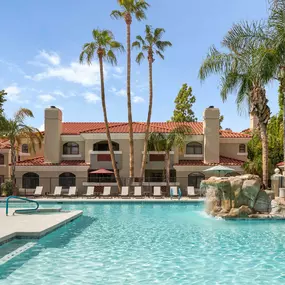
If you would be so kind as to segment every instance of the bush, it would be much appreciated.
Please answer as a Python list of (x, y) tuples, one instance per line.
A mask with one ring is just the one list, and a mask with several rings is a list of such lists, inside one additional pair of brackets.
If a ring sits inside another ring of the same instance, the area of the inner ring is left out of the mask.
[(1, 184), (1, 194), (5, 196), (9, 196), (13, 195), (13, 182), (10, 180), (7, 181)]

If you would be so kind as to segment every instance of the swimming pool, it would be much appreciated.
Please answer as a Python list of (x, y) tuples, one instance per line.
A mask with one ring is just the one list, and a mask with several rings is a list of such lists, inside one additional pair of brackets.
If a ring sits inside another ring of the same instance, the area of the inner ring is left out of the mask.
[[(85, 211), (83, 216), (37, 241), (35, 245), (26, 251), (12, 259), (0, 267), (0, 284), (94, 284), (98, 285), (105, 284), (234, 284), (285, 284), (285, 223), (281, 221), (270, 222), (262, 221), (226, 221), (209, 218), (203, 213), (203, 203), (156, 204), (140, 203), (123, 203), (105, 204), (60, 204), (64, 211), (76, 209)], [(0, 246), (0, 253), (6, 252), (9, 248), (16, 248), (20, 244), (31, 241), (16, 240)], [(58, 204), (48, 204), (43, 207), (58, 207)]]

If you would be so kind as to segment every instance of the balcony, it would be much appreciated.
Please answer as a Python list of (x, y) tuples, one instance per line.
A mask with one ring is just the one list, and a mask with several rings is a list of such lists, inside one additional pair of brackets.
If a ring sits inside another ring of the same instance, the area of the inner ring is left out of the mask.
[[(164, 168), (165, 162), (165, 152), (148, 151), (147, 156), (146, 169), (151, 169), (155, 170), (156, 169), (158, 170)], [(170, 154), (170, 168), (172, 168), (174, 163), (174, 151), (171, 151)], [(142, 153), (143, 155), (143, 152)]]
[[(102, 168), (107, 169), (113, 169), (110, 155), (110, 151), (90, 151), (90, 168), (93, 169), (98, 169)], [(122, 152), (120, 151), (114, 151), (116, 161), (118, 169), (121, 169), (122, 167)]]

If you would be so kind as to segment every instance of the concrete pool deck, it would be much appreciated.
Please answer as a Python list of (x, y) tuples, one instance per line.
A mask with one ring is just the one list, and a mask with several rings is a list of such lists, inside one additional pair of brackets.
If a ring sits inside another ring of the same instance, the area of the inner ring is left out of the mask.
[(68, 212), (60, 212), (46, 215), (36, 214), (31, 215), (19, 214), (13, 215), (13, 213), (16, 209), (12, 207), (9, 211), (9, 216), (6, 216), (5, 212), (5, 208), (0, 208), (0, 244), (4, 243), (14, 238), (39, 238), (51, 232), (65, 224), (77, 218), (82, 215), (82, 211), (77, 210)]
[[(158, 203), (171, 203), (169, 202), (176, 203), (188, 203), (199, 202), (203, 202), (206, 200), (203, 198), (194, 198), (196, 199), (184, 197), (179, 200), (176, 198), (170, 199), (172, 198), (132, 198), (134, 197), (126, 198), (86, 198), (82, 197), (68, 198), (60, 198), (62, 197), (54, 198), (45, 198), (47, 197), (39, 198), (32, 198), (28, 197), (28, 198), (39, 202), (40, 203), (108, 203), (129, 202), (133, 203), (137, 202)], [(23, 203), (23, 201), (12, 199), (11, 198), (10, 202), (15, 203), (20, 202), (18, 203)], [(0, 204), (1, 202), (5, 202), (6, 198), (0, 198)]]

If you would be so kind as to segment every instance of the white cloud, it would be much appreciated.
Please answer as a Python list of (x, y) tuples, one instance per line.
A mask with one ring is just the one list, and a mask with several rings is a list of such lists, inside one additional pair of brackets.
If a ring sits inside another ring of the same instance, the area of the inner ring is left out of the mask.
[(48, 52), (44, 50), (41, 50), (37, 56), (37, 58), (46, 60), (49, 63), (56, 66), (60, 64), (60, 60), (61, 60), (59, 55), (55, 52), (51, 51), (52, 52)]
[(20, 94), (22, 92), (22, 88), (21, 88), (16, 85), (12, 85), (10, 86), (5, 88), (5, 90), (7, 93), (7, 99), (13, 102), (18, 103), (29, 103), (29, 101), (27, 100), (22, 100)]
[(96, 104), (99, 100), (100, 102), (100, 98), (99, 96), (95, 94), (90, 92), (87, 92), (83, 94), (84, 97), (86, 102)]
[[(100, 84), (100, 80), (99, 65), (96, 63), (90, 66), (86, 64), (80, 64), (77, 62), (72, 62), (69, 66), (48, 67), (46, 71), (41, 73), (36, 74), (35, 76), (31, 76), (30, 80), (31, 79), (38, 81), (45, 79), (52, 78), (56, 78), (75, 83), (80, 84), (84, 86), (92, 86)], [(105, 76), (107, 76), (106, 71), (105, 72)]]
[(139, 96), (134, 96), (133, 98), (133, 102), (136, 103), (141, 103), (145, 102), (144, 98), (143, 98)]
[(118, 96), (125, 97), (127, 96), (127, 92), (126, 89), (120, 88), (122, 89), (117, 89), (114, 87), (113, 86), (110, 90), (110, 92), (111, 92)]
[(45, 124), (44, 123), (38, 128), (40, 131), (44, 131), (45, 129)]
[(52, 95), (48, 94), (41, 94), (43, 95), (39, 95), (38, 98), (43, 102), (48, 102), (56, 100)]
[(116, 73), (121, 74), (123, 73), (124, 69), (124, 67), (122, 66), (115, 66), (114, 69)]

